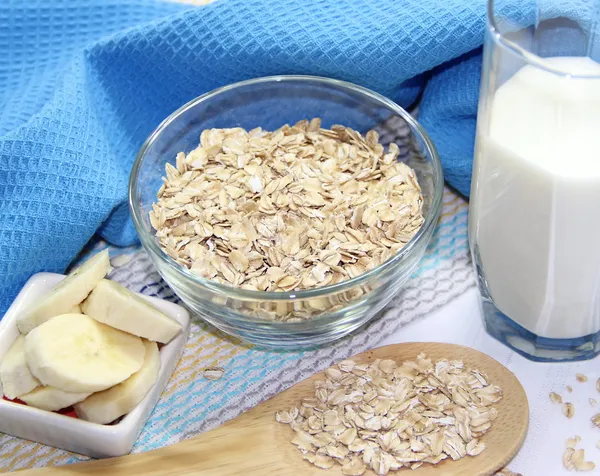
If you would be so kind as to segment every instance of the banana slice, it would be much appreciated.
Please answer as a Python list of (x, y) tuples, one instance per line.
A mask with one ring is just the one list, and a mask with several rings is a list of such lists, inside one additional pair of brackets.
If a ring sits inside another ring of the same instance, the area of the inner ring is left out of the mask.
[(74, 306), (66, 312), (63, 314), (81, 314), (83, 313), (80, 306), (78, 305), (76, 305)]
[(110, 423), (133, 410), (145, 397), (157, 380), (161, 363), (157, 343), (145, 340), (144, 344), (146, 349), (144, 363), (141, 369), (124, 382), (103, 392), (96, 393), (74, 406), (78, 418), (92, 422), (102, 424)]
[(65, 392), (56, 388), (47, 386), (41, 386), (28, 393), (21, 396), (20, 400), (24, 401), (27, 405), (37, 408), (49, 411), (57, 411), (71, 406), (87, 398), (91, 393), (75, 393)]
[(145, 347), (140, 338), (102, 324), (83, 314), (66, 314), (53, 318), (31, 331), (25, 338), (25, 352), (27, 363), (32, 374), (44, 385), (58, 388), (66, 392), (81, 393), (90, 393), (104, 390), (122, 382), (140, 369), (144, 361)]
[(144, 300), (118, 283), (105, 279), (100, 281), (87, 299), (82, 303), (81, 307), (84, 314), (110, 326), (121, 330), (156, 342), (167, 343), (181, 330), (181, 325), (176, 321), (163, 314)]
[(109, 254), (106, 250), (95, 255), (71, 273), (48, 294), (17, 318), (17, 326), (21, 333), (26, 334), (41, 324), (53, 317), (70, 312), (74, 306), (79, 305), (89, 294), (100, 280), (106, 276), (110, 270)]
[(10, 399), (14, 399), (33, 390), (41, 384), (31, 373), (27, 365), (25, 357), (25, 340), (24, 336), (18, 336), (4, 357), (0, 365), (0, 378), (3, 394)]

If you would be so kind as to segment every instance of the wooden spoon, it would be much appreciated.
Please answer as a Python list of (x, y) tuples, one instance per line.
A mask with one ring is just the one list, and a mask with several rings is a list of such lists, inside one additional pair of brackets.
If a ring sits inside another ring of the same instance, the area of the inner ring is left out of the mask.
[[(274, 416), (276, 411), (300, 405), (301, 398), (314, 395), (314, 381), (325, 378), (322, 371), (277, 395), (245, 413), (217, 428), (171, 446), (148, 452), (64, 466), (43, 468), (23, 471), (23, 475), (31, 474), (37, 476), (62, 474), (111, 476), (194, 475), (220, 476), (225, 475), (288, 476), (313, 475), (318, 476), (341, 475), (341, 467), (337, 465), (326, 471), (315, 467), (303, 460), (300, 452), (291, 442), (293, 431), (290, 427), (276, 422)], [(439, 359), (462, 360), (467, 367), (475, 368), (487, 374), (489, 381), (500, 386), (503, 391), (503, 399), (494, 405), (499, 413), (491, 428), (481, 439), (486, 445), (485, 451), (477, 457), (466, 457), (457, 461), (445, 460), (437, 465), (425, 464), (409, 474), (417, 476), (477, 476), (490, 475), (502, 468), (512, 459), (523, 443), (528, 428), (529, 414), (527, 397), (520, 383), (513, 373), (487, 355), (466, 347), (441, 343), (406, 343), (381, 347), (352, 357), (356, 362), (368, 363), (376, 359), (414, 360), (421, 351), (434, 361)]]

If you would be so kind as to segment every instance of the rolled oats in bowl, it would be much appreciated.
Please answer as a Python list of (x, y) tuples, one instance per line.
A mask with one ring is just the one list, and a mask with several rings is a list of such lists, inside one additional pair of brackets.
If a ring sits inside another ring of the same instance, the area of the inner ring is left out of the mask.
[(179, 152), (175, 166), (167, 162), (165, 178), (149, 216), (163, 250), (179, 263), (200, 276), (220, 283), (256, 291), (290, 291), (311, 289), (338, 283), (357, 276), (380, 265), (402, 249), (423, 223), (421, 188), (412, 169), (398, 160), (398, 146), (392, 142), (387, 150), (379, 143), (378, 133), (371, 129), (364, 137), (358, 131), (339, 125), (324, 130), (318, 117), (270, 132), (258, 128), (248, 131), (241, 128), (203, 130), (199, 147), (187, 153)]
[(349, 83), (311, 76), (279, 76), (255, 79), (220, 88), (190, 101), (165, 119), (143, 144), (132, 170), (130, 185), (130, 209), (140, 240), (161, 277), (194, 313), (224, 332), (256, 344), (278, 348), (297, 348), (323, 344), (344, 336), (371, 320), (390, 302), (413, 273), (432, 237), (442, 205), (443, 175), (437, 152), (421, 126), (401, 107), (379, 94)]

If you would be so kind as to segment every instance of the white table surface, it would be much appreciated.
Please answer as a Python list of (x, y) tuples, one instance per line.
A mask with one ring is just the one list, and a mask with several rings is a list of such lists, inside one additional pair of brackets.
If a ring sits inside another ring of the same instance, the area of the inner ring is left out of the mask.
[[(426, 335), (428, 341), (455, 343), (471, 347), (490, 355), (508, 368), (519, 378), (528, 396), (530, 408), (530, 426), (524, 445), (516, 457), (508, 466), (512, 471), (521, 473), (525, 476), (558, 476), (572, 474), (563, 467), (562, 458), (567, 438), (578, 435), (583, 439), (578, 448), (585, 448), (586, 460), (596, 462), (596, 470), (583, 474), (600, 474), (600, 449), (595, 446), (600, 440), (600, 430), (592, 425), (590, 418), (600, 411), (600, 404), (596, 409), (590, 405), (589, 399), (594, 398), (600, 403), (600, 394), (596, 389), (596, 381), (600, 376), (600, 357), (590, 361), (568, 364), (537, 363), (526, 359), (489, 336), (484, 329), (479, 307), (477, 290), (472, 288), (458, 298), (428, 316), (404, 326), (396, 333), (385, 340), (382, 345), (405, 342), (423, 341)], [(562, 405), (552, 403), (549, 398), (550, 391), (555, 391), (575, 405), (575, 417), (568, 419), (562, 414)], [(583, 373), (590, 379), (585, 383), (577, 382), (575, 373)], [(571, 394), (565, 389), (568, 384), (574, 389)]]

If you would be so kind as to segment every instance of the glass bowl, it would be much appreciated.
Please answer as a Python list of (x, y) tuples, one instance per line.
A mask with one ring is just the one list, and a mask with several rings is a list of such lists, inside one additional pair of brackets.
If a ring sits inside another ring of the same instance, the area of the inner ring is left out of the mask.
[[(203, 319), (224, 332), (260, 346), (282, 349), (316, 346), (341, 338), (374, 318), (401, 288), (412, 273), (425, 252), (439, 218), (443, 191), (443, 176), (440, 161), (434, 146), (423, 129), (407, 112), (390, 100), (367, 89), (345, 82), (325, 78), (305, 76), (277, 76), (244, 81), (209, 92), (184, 105), (164, 120), (145, 142), (138, 154), (131, 173), (129, 195), (132, 217), (140, 239), (159, 273), (188, 307)], [(268, 292), (247, 290), (211, 281), (197, 275), (176, 262), (161, 249), (148, 217), (164, 176), (166, 162), (174, 163), (177, 152), (188, 152), (198, 146), (201, 131), (208, 128), (242, 127), (248, 130), (258, 127), (268, 130), (320, 116), (324, 128), (339, 123), (364, 133), (373, 128), (378, 130), (383, 146), (395, 141), (401, 152), (399, 158), (414, 169), (422, 189), (424, 223), (410, 241), (389, 260), (361, 275), (343, 282), (314, 289), (288, 292)]]

